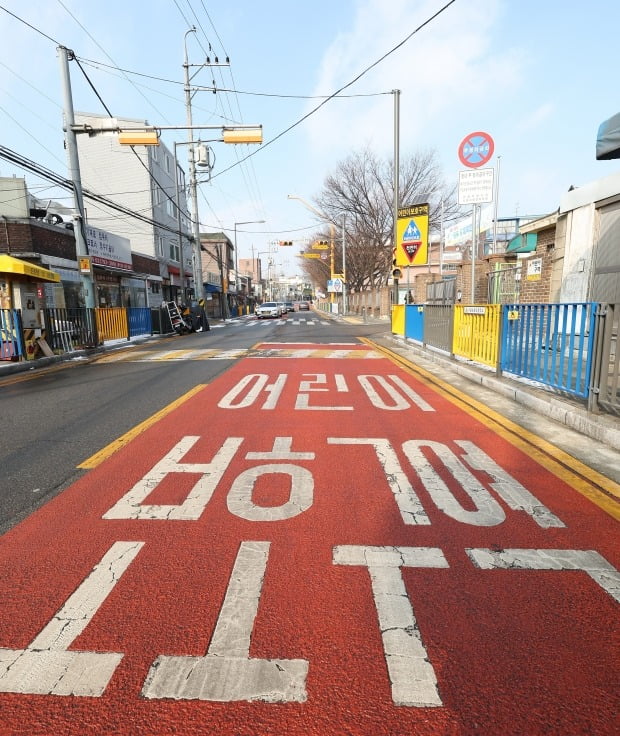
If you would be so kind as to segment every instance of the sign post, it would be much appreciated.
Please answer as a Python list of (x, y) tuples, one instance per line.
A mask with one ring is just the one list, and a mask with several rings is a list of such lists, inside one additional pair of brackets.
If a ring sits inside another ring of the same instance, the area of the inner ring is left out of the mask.
[[(475, 303), (475, 266), (476, 252), (478, 248), (478, 234), (476, 230), (476, 208), (479, 203), (493, 201), (493, 168), (477, 172), (459, 172), (459, 204), (472, 203), (472, 234), (471, 257), (471, 302)], [(487, 163), (491, 158), (494, 152), (494, 141), (490, 135), (481, 131), (476, 131), (466, 136), (461, 142), (458, 149), (458, 156), (462, 164), (470, 169), (477, 169)], [(462, 202), (462, 197), (467, 200)]]

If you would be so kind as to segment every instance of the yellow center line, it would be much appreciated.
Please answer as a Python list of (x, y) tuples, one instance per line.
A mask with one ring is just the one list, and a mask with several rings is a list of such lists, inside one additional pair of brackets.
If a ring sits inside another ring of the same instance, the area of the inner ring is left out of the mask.
[(363, 337), (362, 342), (373, 346), (396, 364), (454, 404), (501, 436), (591, 501), (615, 519), (620, 520), (620, 485), (575, 458), (561, 449), (491, 409), (486, 405), (469, 396), (398, 354)]
[(136, 437), (143, 432), (184, 403), (201, 390), (205, 388), (206, 384), (199, 384), (189, 391), (130, 430), (87, 459), (77, 466), (79, 469), (93, 469), (102, 463), (112, 455), (130, 442)]

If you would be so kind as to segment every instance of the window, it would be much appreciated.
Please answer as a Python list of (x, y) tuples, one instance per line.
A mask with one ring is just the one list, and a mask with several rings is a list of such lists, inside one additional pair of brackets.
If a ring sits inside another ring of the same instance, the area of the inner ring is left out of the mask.
[(174, 261), (179, 261), (180, 259), (179, 247), (177, 241), (169, 241), (169, 258)]

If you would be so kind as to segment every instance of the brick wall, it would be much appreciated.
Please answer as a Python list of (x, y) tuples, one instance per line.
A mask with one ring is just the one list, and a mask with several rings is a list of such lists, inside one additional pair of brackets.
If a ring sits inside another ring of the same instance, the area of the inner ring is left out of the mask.
[(0, 224), (0, 252), (18, 255), (26, 253), (38, 253), (76, 261), (76, 250), (74, 234), (72, 230), (36, 221), (8, 221)]
[(141, 254), (132, 253), (132, 268), (137, 273), (145, 274), (160, 275), (160, 268), (159, 263), (157, 260)]
[(555, 246), (556, 224), (538, 232), (537, 245), (536, 250), (527, 258), (522, 260), (520, 299), (520, 303), (546, 303), (556, 300), (551, 296), (552, 286), (552, 278)]

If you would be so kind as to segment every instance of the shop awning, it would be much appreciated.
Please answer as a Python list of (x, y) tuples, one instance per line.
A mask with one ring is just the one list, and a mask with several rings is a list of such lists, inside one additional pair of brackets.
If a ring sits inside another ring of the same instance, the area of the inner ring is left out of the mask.
[(509, 242), (506, 248), (506, 253), (526, 253), (535, 252), (537, 245), (537, 233), (519, 234)]
[(55, 272), (23, 260), (4, 254), (0, 255), (0, 273), (8, 274), (12, 274), (29, 277), (35, 280), (42, 281), (60, 282), (60, 275)]

